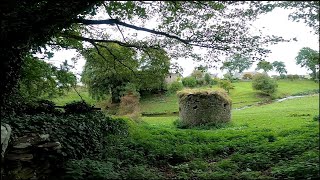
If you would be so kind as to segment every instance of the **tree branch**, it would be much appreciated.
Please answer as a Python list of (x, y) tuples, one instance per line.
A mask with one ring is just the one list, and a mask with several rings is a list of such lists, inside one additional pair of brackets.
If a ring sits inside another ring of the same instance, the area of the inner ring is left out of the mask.
[(125, 43), (120, 41), (114, 40), (97, 39), (88, 38), (80, 36), (69, 34), (61, 34), (61, 36), (69, 38), (72, 38), (78, 40), (90, 42), (92, 45), (92, 42), (109, 43), (115, 43), (119, 45), (124, 47), (135, 48), (148, 48), (159, 49), (160, 47), (156, 45), (157, 46), (148, 46), (142, 45), (142, 46), (134, 44)]
[(119, 25), (133, 29), (137, 30), (142, 31), (148, 32), (154, 34), (166, 36), (166, 37), (178, 40), (184, 43), (185, 44), (189, 44), (190, 42), (190, 41), (183, 39), (175, 35), (171, 35), (167, 33), (154, 30), (148, 29), (149, 28), (140, 27), (130, 24), (123, 22), (117, 19), (97, 20), (79, 19), (75, 19), (74, 22), (79, 23), (86, 25), (97, 25), (101, 24), (114, 25)]

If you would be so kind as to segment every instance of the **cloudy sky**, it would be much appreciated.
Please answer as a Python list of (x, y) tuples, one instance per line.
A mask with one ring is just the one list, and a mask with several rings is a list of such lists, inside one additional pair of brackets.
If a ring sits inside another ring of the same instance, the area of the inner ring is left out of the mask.
[[(293, 22), (290, 20), (288, 20), (288, 16), (291, 11), (290, 10), (277, 8), (271, 12), (265, 15), (260, 15), (257, 20), (253, 24), (254, 28), (261, 29), (264, 34), (281, 36), (287, 39), (296, 37), (297, 41), (282, 43), (276, 45), (272, 45), (267, 47), (272, 51), (266, 59), (266, 60), (270, 62), (277, 61), (284, 61), (287, 68), (288, 74), (297, 74), (302, 75), (310, 73), (307, 70), (307, 69), (299, 67), (295, 62), (295, 58), (301, 48), (308, 47), (318, 51), (319, 49), (319, 37), (313, 33), (311, 28), (306, 26), (303, 22)], [(71, 63), (71, 58), (75, 57), (76, 55), (75, 51), (71, 50), (62, 50), (64, 51), (55, 52), (54, 56), (51, 62), (58, 66), (62, 61), (67, 60)], [(187, 76), (191, 74), (193, 68), (200, 64), (195, 62), (190, 59), (179, 59), (178, 63), (184, 68), (183, 76)], [(73, 72), (80, 74), (85, 63), (85, 59), (79, 59), (77, 63)], [(221, 78), (224, 73), (218, 69), (209, 69), (209, 72), (214, 73), (218, 73)], [(256, 67), (256, 63), (254, 63), (251, 68), (246, 71), (253, 71)], [(276, 72), (270, 71), (269, 75), (277, 74)]]

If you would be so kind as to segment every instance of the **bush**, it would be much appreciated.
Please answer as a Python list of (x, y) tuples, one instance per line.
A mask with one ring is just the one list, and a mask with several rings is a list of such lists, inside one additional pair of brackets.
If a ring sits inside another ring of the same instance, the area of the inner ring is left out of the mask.
[(251, 73), (244, 73), (242, 77), (242, 79), (247, 80), (252, 80), (253, 76)]
[(219, 83), (220, 79), (218, 78), (213, 78), (211, 82), (211, 85), (215, 85)]
[(268, 75), (262, 74), (258, 74), (253, 77), (252, 85), (253, 89), (261, 91), (269, 95), (274, 94), (272, 93), (276, 92), (278, 86), (275, 80), (271, 79)]
[(299, 75), (292, 75), (290, 74), (286, 76), (288, 80), (289, 78), (291, 81), (299, 79)]
[(107, 144), (104, 140), (106, 135), (112, 134), (127, 135), (127, 123), (122, 119), (114, 119), (103, 114), (101, 111), (83, 114), (65, 114), (57, 115), (47, 114), (29, 115), (25, 115), (3, 118), (1, 121), (11, 125), (13, 135), (20, 137), (30, 132), (36, 132), (42, 134), (49, 134), (51, 140), (62, 143), (61, 156), (67, 159), (81, 159), (85, 157), (93, 157), (100, 158)]
[(234, 89), (234, 87), (230, 81), (228, 80), (220, 80), (218, 84), (220, 88), (222, 88), (228, 92), (228, 94), (230, 89)]
[(181, 82), (175, 81), (176, 82), (172, 82), (172, 83), (168, 85), (168, 92), (171, 93), (176, 93), (178, 91), (183, 89), (183, 84)]
[(193, 88), (191, 87), (196, 87), (197, 83), (196, 78), (192, 77), (186, 77), (182, 79), (182, 82), (183, 86)]
[(86, 113), (93, 112), (93, 106), (91, 106), (87, 103), (84, 101), (74, 101), (70, 103), (67, 103), (64, 108), (65, 109), (65, 113), (70, 114), (75, 114)]
[(202, 86), (206, 84), (205, 79), (201, 78), (197, 79), (196, 80), (198, 86)]
[(204, 79), (207, 85), (212, 85), (212, 79), (209, 73), (207, 73), (204, 75)]

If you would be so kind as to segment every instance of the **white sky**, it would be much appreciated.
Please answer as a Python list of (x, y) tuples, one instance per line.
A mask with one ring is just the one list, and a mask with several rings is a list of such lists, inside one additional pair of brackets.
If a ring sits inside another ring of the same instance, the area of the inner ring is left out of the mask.
[[(298, 54), (299, 50), (304, 47), (308, 47), (315, 50), (319, 51), (319, 37), (312, 32), (313, 28), (307, 27), (303, 22), (293, 22), (290, 20), (288, 20), (288, 16), (291, 11), (290, 10), (277, 8), (271, 12), (265, 15), (260, 15), (257, 20), (253, 23), (254, 27), (258, 29), (262, 29), (262, 32), (267, 35), (274, 35), (281, 36), (286, 39), (288, 39), (296, 37), (298, 41), (295, 41), (287, 43), (280, 43), (276, 45), (271, 45), (268, 47), (271, 51), (266, 60), (270, 62), (277, 61), (282, 61), (285, 63), (288, 73), (289, 74), (293, 74), (304, 75), (310, 73), (304, 68), (302, 68), (295, 63), (295, 58)], [(67, 59), (70, 64), (71, 62), (71, 58), (76, 56), (75, 50), (63, 50), (55, 53), (51, 62), (57, 65), (62, 64), (60, 63)], [(190, 75), (195, 66), (200, 64), (189, 59), (179, 59), (178, 62), (182, 67), (184, 71), (182, 76), (186, 76)], [(79, 59), (77, 63), (73, 72), (79, 74), (82, 72), (83, 67), (85, 63), (85, 59)], [(219, 70), (221, 64), (220, 62), (217, 69), (209, 69), (209, 72), (214, 73), (218, 73), (221, 78), (223, 73), (226, 73)], [(254, 63), (251, 68), (245, 71), (253, 71), (256, 67), (256, 63)], [(268, 75), (273, 75), (278, 73), (271, 71)], [(140, 31), (139, 33), (144, 33)]]

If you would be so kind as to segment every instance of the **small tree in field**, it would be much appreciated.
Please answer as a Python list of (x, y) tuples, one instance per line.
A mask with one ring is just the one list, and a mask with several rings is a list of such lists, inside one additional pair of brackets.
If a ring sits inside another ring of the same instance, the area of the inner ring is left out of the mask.
[(218, 84), (220, 88), (222, 88), (228, 92), (228, 94), (230, 89), (234, 89), (234, 85), (232, 85), (232, 83), (228, 80), (220, 80)]
[(276, 92), (278, 86), (275, 80), (274, 80), (267, 75), (265, 74), (258, 74), (253, 77), (252, 85), (253, 89), (261, 91), (266, 94), (271, 95)]

